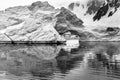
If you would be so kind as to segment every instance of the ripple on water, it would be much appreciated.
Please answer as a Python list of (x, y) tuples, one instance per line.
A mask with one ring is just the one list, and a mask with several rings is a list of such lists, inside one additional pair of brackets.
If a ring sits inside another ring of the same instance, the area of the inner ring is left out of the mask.
[(120, 43), (118, 42), (82, 42), (78, 48), (73, 48), (70, 50), (64, 50), (67, 48), (63, 48), (66, 46), (58, 45), (60, 46), (54, 45), (30, 45), (32, 46), (24, 45), (20, 45), (4, 44), (0, 44), (0, 80), (119, 80), (120, 78)]

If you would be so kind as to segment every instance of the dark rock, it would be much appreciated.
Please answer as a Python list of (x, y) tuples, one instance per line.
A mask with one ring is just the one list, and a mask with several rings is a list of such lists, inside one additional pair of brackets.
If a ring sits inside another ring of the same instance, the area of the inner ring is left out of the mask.
[(108, 11), (109, 7), (108, 4), (106, 5), (102, 5), (104, 6), (100, 8), (97, 12), (93, 18), (94, 22), (96, 20), (100, 20), (102, 16), (106, 15)]
[(83, 10), (85, 7), (83, 4), (82, 6)]
[(72, 3), (67, 7), (71, 10), (75, 9), (74, 8), (75, 3)]
[(108, 17), (112, 16), (114, 14), (111, 10), (110, 13), (109, 12)]
[(73, 10), (75, 6), (76, 7), (79, 7), (80, 5), (80, 3), (75, 2), (77, 3), (72, 3), (68, 5), (68, 9)]
[(108, 27), (106, 31), (114, 31), (114, 28)]
[[(89, 2), (88, 0), (87, 6), (88, 8), (85, 14), (86, 15), (87, 14), (91, 15), (94, 14), (95, 16), (93, 18), (94, 21), (99, 20), (109, 12), (108, 16), (107, 14), (108, 17), (113, 16), (113, 14), (117, 11), (120, 6), (120, 0), (90, 0)], [(110, 12), (107, 10), (111, 8), (115, 10), (114, 11), (110, 11)]]
[(61, 14), (62, 16), (63, 17), (70, 23), (75, 26), (80, 26), (84, 23), (83, 22), (81, 19), (77, 18), (77, 16), (70, 11), (63, 7), (62, 6), (60, 14), (56, 15), (59, 17)]
[(63, 7), (62, 7), (60, 12), (57, 16), (56, 14), (57, 21), (55, 27), (56, 30), (61, 34), (62, 34), (67, 31), (70, 30), (70, 26), (72, 25), (72, 27), (77, 27), (81, 28), (81, 27), (83, 23), (83, 21), (81, 19), (77, 18), (77, 16), (70, 11)]
[(57, 33), (62, 34), (69, 30), (67, 26), (56, 24), (55, 29), (59, 32)]
[(116, 35), (120, 30), (118, 27), (108, 27), (106, 30), (106, 32), (110, 35)]
[(100, 0), (92, 0), (87, 3), (88, 11), (87, 9), (86, 14), (91, 14), (89, 15), (96, 13), (102, 5), (104, 3)]
[(119, 29), (118, 27), (109, 27), (105, 30), (108, 31), (115, 31)]
[(76, 6), (79, 7), (81, 5), (78, 3), (76, 3)]
[(79, 32), (74, 30), (70, 30), (67, 32), (71, 32), (72, 35), (75, 35), (80, 36)]

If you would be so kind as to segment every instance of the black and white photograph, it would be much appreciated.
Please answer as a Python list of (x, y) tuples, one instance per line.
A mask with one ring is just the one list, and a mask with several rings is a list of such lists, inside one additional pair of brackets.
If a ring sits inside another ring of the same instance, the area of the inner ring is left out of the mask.
[(120, 0), (1, 0), (0, 3), (0, 80), (120, 80)]

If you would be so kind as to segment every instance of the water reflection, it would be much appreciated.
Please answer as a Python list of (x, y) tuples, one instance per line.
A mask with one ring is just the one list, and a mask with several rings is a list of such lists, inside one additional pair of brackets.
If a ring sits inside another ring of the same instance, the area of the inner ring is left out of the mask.
[(23, 45), (0, 44), (0, 79), (16, 80), (119, 80), (120, 78), (120, 43), (118, 42), (82, 42), (79, 47), (71, 48), (64, 48), (67, 46), (63, 45), (30, 45), (32, 46), (25, 45), (21, 44)]
[(70, 70), (75, 68), (79, 62), (83, 60), (83, 56), (73, 56), (62, 49), (56, 58), (58, 66), (57, 64), (57, 68), (61, 71), (62, 74), (66, 74), (69, 73)]

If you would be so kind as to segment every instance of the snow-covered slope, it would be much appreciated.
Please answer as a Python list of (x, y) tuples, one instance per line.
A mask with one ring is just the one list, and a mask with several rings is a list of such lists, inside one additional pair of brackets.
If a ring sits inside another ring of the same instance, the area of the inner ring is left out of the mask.
[[(97, 37), (98, 39), (98, 41), (119, 41), (119, 35), (120, 21), (119, 16), (120, 18), (120, 0), (81, 0), (79, 1), (75, 1), (71, 2), (68, 6), (69, 11), (70, 10), (77, 15), (78, 18), (82, 19), (84, 23), (82, 24), (85, 26), (85, 30), (90, 33)], [(107, 30), (110, 28), (112, 28), (112, 30)], [(112, 32), (114, 35), (110, 35)], [(117, 27), (118, 29), (116, 30), (115, 28)], [(118, 30), (118, 34), (117, 32)], [(114, 34), (115, 32), (116, 34)], [(109, 33), (110, 31), (110, 34)]]
[(84, 25), (100, 26), (120, 26), (120, 22), (119, 24), (120, 19), (117, 17), (120, 17), (120, 7), (119, 9), (120, 5), (120, 0), (83, 0), (85, 1), (81, 0), (78, 2), (79, 1), (75, 2), (73, 2), (67, 7), (75, 13), (75, 14), (84, 21)]

